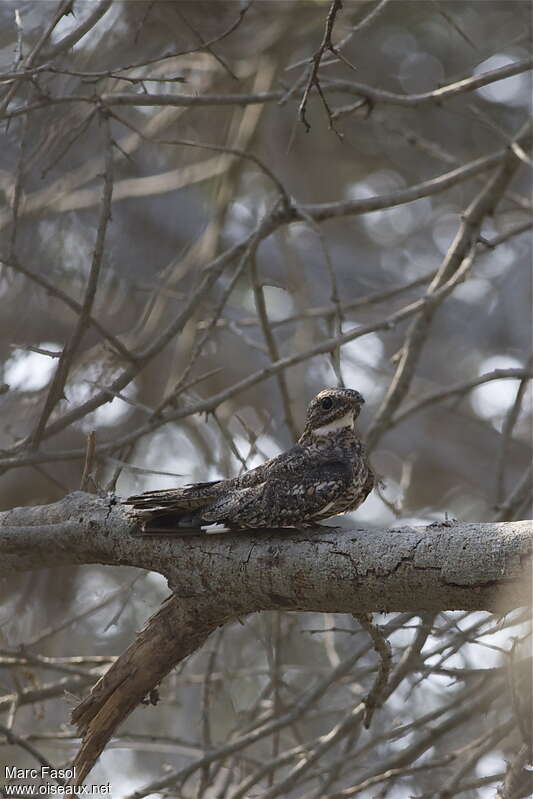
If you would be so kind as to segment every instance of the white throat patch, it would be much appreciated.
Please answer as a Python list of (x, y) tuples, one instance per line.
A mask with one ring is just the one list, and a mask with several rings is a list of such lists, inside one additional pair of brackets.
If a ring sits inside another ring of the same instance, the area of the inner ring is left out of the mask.
[(343, 416), (323, 426), (316, 428), (311, 433), (316, 436), (321, 436), (326, 435), (331, 432), (337, 431), (344, 428), (354, 429), (354, 414), (352, 410)]

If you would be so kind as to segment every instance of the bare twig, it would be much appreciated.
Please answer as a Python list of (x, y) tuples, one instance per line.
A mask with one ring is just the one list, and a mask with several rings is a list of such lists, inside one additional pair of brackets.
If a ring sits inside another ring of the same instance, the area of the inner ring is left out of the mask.
[[(56, 297), (69, 307), (79, 315), (82, 309), (82, 305), (68, 295), (61, 289), (51, 283), (41, 275), (28, 269), (17, 260), (5, 260), (0, 257), (0, 262), (5, 266), (23, 274), (38, 285), (39, 285), (49, 294)], [(94, 317), (90, 316), (88, 320), (89, 324), (94, 327), (116, 352), (119, 355), (127, 361), (132, 362), (135, 360), (134, 355), (120, 342), (121, 341), (99, 323)], [(53, 357), (60, 357), (60, 352)]]
[[(29, 103), (3, 113), (0, 118), (11, 119), (43, 109), (55, 104), (72, 103), (102, 103), (108, 107), (119, 105), (126, 106), (172, 106), (177, 107), (234, 105), (240, 106), (278, 102), (286, 97), (286, 90), (275, 90), (266, 92), (231, 94), (203, 94), (198, 96), (169, 94), (137, 94), (105, 93), (100, 96), (75, 95), (63, 96), (50, 96), (43, 100)], [(526, 58), (503, 67), (457, 81), (435, 90), (416, 94), (399, 94), (372, 87), (365, 84), (329, 79), (319, 84), (324, 97), (328, 92), (344, 92), (362, 97), (374, 104), (378, 103), (411, 107), (416, 107), (428, 104), (439, 104), (448, 99), (530, 70), (533, 65), (533, 58)], [(330, 113), (332, 122), (344, 113), (352, 112), (354, 107), (350, 106)], [(360, 99), (355, 105), (360, 108)]]
[(111, 215), (111, 206), (113, 186), (113, 166), (111, 136), (107, 117), (103, 113), (102, 122), (104, 131), (106, 148), (104, 185), (100, 218), (97, 231), (96, 241), (91, 268), (81, 309), (75, 328), (68, 343), (65, 347), (61, 356), (42, 411), (36, 427), (27, 442), (31, 449), (37, 449), (44, 434), (47, 423), (57, 403), (62, 399), (66, 382), (76, 354), (87, 329), (98, 284), (98, 280), (103, 260), (105, 239), (107, 228)]
[(489, 373), (483, 374), (476, 378), (456, 384), (445, 389), (433, 392), (413, 403), (404, 410), (396, 414), (390, 419), (389, 426), (396, 426), (412, 415), (433, 404), (438, 403), (450, 398), (466, 394), (474, 388), (494, 380), (509, 379), (515, 379), (520, 381), (519, 386), (525, 381), (526, 385), (533, 376), (532, 374), (523, 369), (516, 368), (514, 369), (496, 369)]
[[(502, 785), (498, 790), (497, 795), (498, 799), (517, 799), (522, 796), (527, 796), (531, 787), (531, 771), (527, 771), (523, 768), (530, 763), (530, 756), (527, 745), (523, 744), (510, 762)], [(526, 794), (522, 792), (521, 788), (525, 788)]]
[(87, 448), (85, 462), (80, 486), (80, 490), (84, 491), (88, 491), (92, 483), (92, 487), (93, 491), (96, 487), (96, 480), (94, 471), (95, 465), (96, 433), (93, 429), (89, 434), (87, 438)]
[[(51, 61), (59, 55), (73, 47), (77, 42), (91, 30), (110, 8), (112, 4), (112, 0), (100, 0), (100, 2), (92, 9), (83, 22), (68, 33), (54, 45), (45, 50), (42, 55), (47, 61)], [(66, 0), (66, 5), (72, 7), (71, 0)]]
[[(331, 352), (335, 347), (379, 330), (390, 330), (402, 321), (420, 312), (426, 304), (438, 302), (450, 293), (464, 278), (470, 264), (468, 258), (462, 268), (458, 270), (454, 277), (434, 292), (408, 305), (396, 312), (374, 323), (347, 332), (340, 336), (325, 340), (303, 352), (280, 359), (205, 400), (200, 400), (190, 407), (173, 409), (164, 414), (159, 414), (132, 433), (128, 433), (120, 438), (97, 447), (97, 452), (99, 456), (136, 441), (142, 436), (156, 429), (167, 422), (185, 418), (194, 414), (210, 412), (224, 402), (248, 388), (292, 366), (315, 356)], [(85, 450), (73, 450), (65, 452), (39, 453), (25, 455), (7, 456), (0, 460), (0, 469), (15, 468), (36, 463), (67, 459), (77, 459), (85, 456)], [(93, 402), (86, 403), (85, 411), (94, 409)], [(85, 415), (80, 411), (70, 412), (76, 417)]]
[(530, 503), (533, 496), (533, 465), (530, 464), (524, 471), (520, 479), (513, 488), (504, 502), (500, 505), (495, 519), (499, 521), (506, 521), (511, 520), (523, 509), (527, 514), (530, 509), (526, 506)]
[[(513, 151), (509, 149), (507, 157), (464, 213), (460, 228), (436, 276), (428, 288), (428, 298), (456, 273), (474, 259), (482, 223), (486, 216), (491, 214), (508, 186), (520, 163)], [(369, 448), (374, 448), (390, 424), (390, 420), (408, 392), (420, 356), (429, 334), (434, 315), (441, 301), (428, 303), (411, 325), (405, 338), (399, 362), (393, 379), (368, 433)], [(531, 137), (531, 124), (527, 123), (517, 135), (517, 139)]]
[[(502, 429), (502, 441), (498, 456), (496, 467), (496, 504), (503, 502), (505, 491), (505, 471), (508, 451), (514, 428), (519, 416), (528, 385), (532, 375), (525, 373), (521, 378), (518, 385), (514, 401), (507, 414)], [(533, 369), (533, 358), (529, 357), (527, 367), (529, 372)]]
[[(226, 62), (227, 61), (214, 51), (212, 44), (205, 40), (203, 37), (186, 17), (181, 9), (175, 4), (173, 8), (175, 14), (179, 16), (179, 17), (193, 33), (199, 42), (198, 50), (204, 50), (210, 53), (213, 57), (223, 68), (232, 79), (237, 80), (237, 77)], [(242, 19), (242, 14), (239, 20), (236, 24), (239, 24)]]
[(371, 639), (374, 648), (380, 659), (380, 663), (377, 676), (370, 692), (364, 701), (366, 708), (364, 718), (364, 725), (367, 730), (370, 726), (373, 715), (376, 709), (380, 707), (385, 699), (386, 687), (390, 672), (392, 661), (392, 657), (390, 645), (378, 626), (372, 623), (371, 616), (363, 614), (354, 614), (354, 617), (368, 634)]
[(336, 17), (342, 8), (342, 0), (332, 0), (326, 20), (325, 29), (322, 41), (319, 47), (313, 56), (307, 80), (299, 107), (298, 116), (308, 133), (311, 128), (306, 115), (308, 99), (312, 88), (315, 87), (321, 99), (328, 118), (329, 128), (334, 130), (340, 138), (342, 138), (334, 126), (331, 110), (325, 97), (320, 84), (318, 76), (319, 67), (325, 52), (328, 51), (340, 58), (340, 54), (337, 49), (333, 44), (331, 38)]
[(32, 756), (42, 767), (46, 767), (51, 778), (58, 785), (65, 786), (65, 781), (60, 775), (56, 775), (57, 773), (50, 762), (34, 745), (30, 743), (24, 738), (16, 734), (12, 730), (0, 723), (0, 731), (5, 737), (8, 744), (18, 746)]
[[(213, 645), (208, 660), (203, 688), (202, 699), (202, 744), (205, 752), (209, 751), (212, 747), (210, 715), (210, 706), (212, 690), (212, 678), (224, 631), (222, 627), (214, 638)], [(197, 799), (201, 799), (205, 795), (205, 791), (209, 783), (210, 767), (207, 763), (201, 771), (201, 776), (197, 791)]]
[[(251, 265), (250, 274), (254, 295), (256, 311), (272, 363), (279, 360), (279, 352), (276, 340), (274, 336), (268, 316), (263, 287), (260, 282), (257, 269), (257, 260), (254, 252), (250, 257), (250, 261)], [(284, 411), (286, 424), (293, 438), (297, 440), (299, 433), (292, 412), (288, 386), (285, 373), (280, 371), (276, 376), (282, 400)]]

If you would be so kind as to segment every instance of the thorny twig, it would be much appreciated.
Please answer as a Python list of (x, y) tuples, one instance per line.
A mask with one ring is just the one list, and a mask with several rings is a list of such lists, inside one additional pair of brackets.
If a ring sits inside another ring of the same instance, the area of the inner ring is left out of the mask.
[(306, 116), (308, 99), (312, 88), (315, 87), (320, 97), (328, 118), (329, 128), (334, 130), (338, 137), (342, 139), (341, 135), (335, 128), (331, 110), (323, 92), (318, 76), (319, 67), (325, 52), (328, 51), (341, 58), (339, 51), (333, 44), (331, 38), (336, 17), (342, 8), (342, 0), (332, 0), (326, 20), (325, 30), (321, 44), (313, 56), (307, 80), (299, 106), (298, 115), (308, 133), (311, 128)]

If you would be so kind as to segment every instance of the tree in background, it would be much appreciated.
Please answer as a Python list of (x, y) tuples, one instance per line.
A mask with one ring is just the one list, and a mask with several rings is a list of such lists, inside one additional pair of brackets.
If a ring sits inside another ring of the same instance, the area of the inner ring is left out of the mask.
[[(149, 695), (157, 707), (140, 706), (119, 728), (90, 776), (95, 785), (111, 782), (113, 796), (367, 798), (526, 796), (532, 755), (529, 615), (518, 600), (525, 591), (485, 600), (502, 564), (479, 535), (513, 556), (500, 573), (509, 585), (521, 566), (510, 539), (531, 529), (512, 524), (531, 515), (531, 243), (531, 16), (527, 2), (468, 2), (184, 2), (85, 0), (5, 2), (0, 7), (1, 187), (6, 200), (0, 210), (1, 501), (4, 508), (54, 503), (78, 488), (108, 497), (234, 474), (290, 446), (299, 433), (308, 399), (327, 384), (360, 389), (367, 401), (361, 422), (382, 484), (356, 513), (333, 523), (370, 532), (433, 524), (442, 541), (474, 536), (461, 564), (472, 577), (464, 599), (432, 597), (417, 605), (424, 583), (413, 585), (413, 601), (388, 594), (347, 615), (340, 603), (290, 606), (277, 594), (239, 622), (222, 626)], [(60, 515), (34, 508), (35, 529), (19, 551), (3, 545), (5, 603), (0, 612), (0, 751), (5, 762), (22, 767), (69, 764), (80, 743), (68, 715), (168, 594), (163, 564), (189, 543), (135, 542), (136, 554), (103, 556), (73, 537), (47, 555), (42, 543)], [(402, 533), (389, 537), (397, 571), (412, 580), (412, 558), (401, 556)], [(228, 542), (207, 538), (205, 548), (223, 562)], [(379, 589), (386, 565), (375, 558), (367, 572)], [(254, 558), (265, 556), (271, 539), (253, 534)], [(347, 550), (331, 568), (359, 573)], [(23, 580), (6, 572), (36, 567), (49, 566)], [(312, 539), (291, 542), (293, 563)], [(234, 591), (229, 572), (219, 598)], [(330, 565), (327, 550), (310, 570)], [(180, 611), (171, 601), (159, 613)], [(140, 564), (146, 571), (108, 564)]]

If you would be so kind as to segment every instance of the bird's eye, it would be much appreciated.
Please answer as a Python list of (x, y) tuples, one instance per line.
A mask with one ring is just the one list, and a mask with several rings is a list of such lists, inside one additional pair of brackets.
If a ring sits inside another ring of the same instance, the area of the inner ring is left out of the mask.
[(333, 405), (333, 401), (331, 397), (326, 397), (321, 400), (321, 407), (325, 410), (331, 409)]

